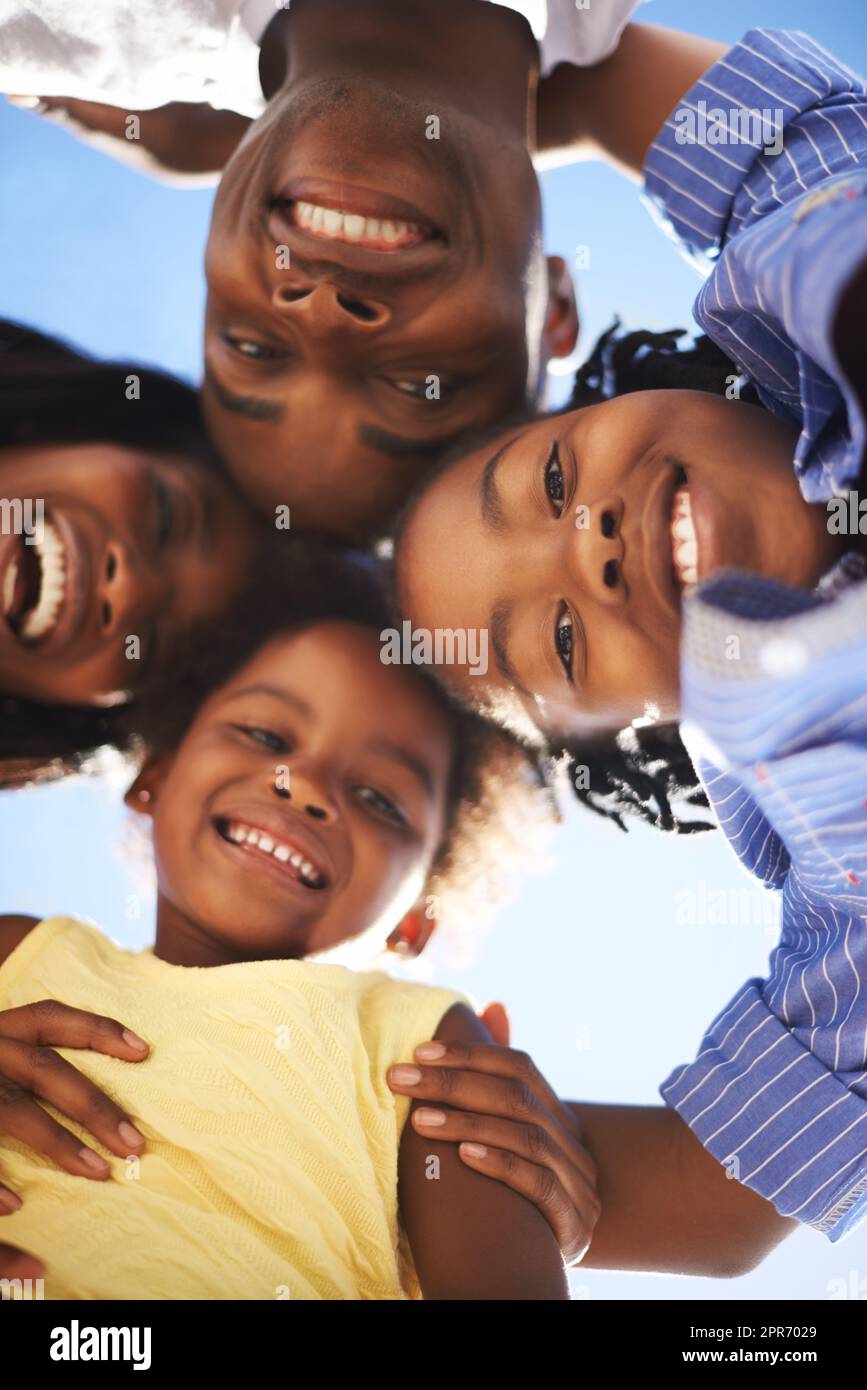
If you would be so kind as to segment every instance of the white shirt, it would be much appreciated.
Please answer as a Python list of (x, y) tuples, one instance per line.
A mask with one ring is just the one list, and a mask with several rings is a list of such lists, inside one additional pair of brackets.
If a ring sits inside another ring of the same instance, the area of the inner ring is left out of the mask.
[[(266, 106), (258, 76), (259, 44), (267, 25), (281, 6), (280, 0), (0, 0), (0, 91), (20, 95), (63, 96), (99, 101), (130, 110), (147, 110), (173, 101), (204, 102), (256, 117)], [(524, 15), (539, 43), (543, 75), (561, 61), (587, 67), (610, 55), (639, 0), (492, 0)]]

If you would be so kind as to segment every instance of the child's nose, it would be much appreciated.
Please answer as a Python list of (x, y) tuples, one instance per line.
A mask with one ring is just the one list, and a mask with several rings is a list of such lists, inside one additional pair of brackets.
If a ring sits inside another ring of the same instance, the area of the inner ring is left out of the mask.
[(297, 810), (302, 811), (312, 819), (332, 825), (339, 818), (336, 804), (317, 778), (305, 772), (297, 771), (290, 767), (287, 775), (275, 780), (274, 789), (277, 795), (292, 802)]
[(617, 606), (625, 600), (625, 589), (623, 573), (624, 545), (621, 532), (623, 505), (619, 498), (609, 498), (589, 506), (582, 506), (577, 509), (574, 532), (569, 534), (567, 542), (567, 562), (571, 575), (585, 593), (597, 602), (610, 606)]

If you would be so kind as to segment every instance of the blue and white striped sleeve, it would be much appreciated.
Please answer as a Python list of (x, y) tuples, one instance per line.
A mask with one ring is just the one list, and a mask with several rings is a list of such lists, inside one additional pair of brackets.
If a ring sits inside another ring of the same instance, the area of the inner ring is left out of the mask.
[(702, 76), (676, 107), (648, 151), (644, 171), (644, 192), (651, 209), (687, 253), (712, 264), (726, 244), (740, 232), (836, 174), (850, 173), (867, 160), (867, 83), (803, 32), (753, 29)]
[(756, 853), (752, 840), (784, 846), (766, 879), (782, 887), (781, 934), (765, 979), (750, 979), (711, 1025), (693, 1062), (676, 1070), (661, 1087), (663, 1097), (730, 1173), (790, 1216), (838, 1239), (867, 1213), (867, 689), (867, 584), (860, 583), (828, 604), (752, 577), (723, 574), (687, 601), (683, 668), (684, 732), (690, 750), (721, 770), (721, 785), (707, 781), (712, 803), (730, 817), (744, 842), (732, 841), (746, 864)]

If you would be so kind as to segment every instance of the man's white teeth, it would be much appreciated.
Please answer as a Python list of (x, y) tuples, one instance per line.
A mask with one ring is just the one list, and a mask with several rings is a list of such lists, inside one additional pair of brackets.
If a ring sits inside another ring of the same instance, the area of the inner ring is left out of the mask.
[(324, 883), (323, 875), (313, 864), (285, 843), (281, 843), (265, 832), (236, 823), (229, 823), (225, 829), (225, 836), (234, 843), (241, 845), (245, 844), (256, 848), (259, 852), (273, 856), (280, 863), (289, 863), (298, 871), (301, 878), (313, 887), (321, 887)]
[(674, 567), (678, 580), (684, 589), (693, 587), (697, 582), (698, 549), (691, 509), (691, 500), (688, 485), (683, 485), (676, 490), (674, 495), (671, 518), (671, 530)]
[[(43, 539), (32, 546), (40, 564), (39, 596), (36, 603), (25, 616), (20, 627), (20, 637), (30, 640), (36, 640), (48, 634), (56, 625), (65, 596), (67, 573), (65, 548), (58, 531), (52, 523), (46, 520), (43, 527)], [(9, 566), (4, 582), (3, 602), (5, 613), (11, 604), (17, 572), (17, 561)]]
[(357, 243), (365, 241), (393, 245), (419, 240), (422, 234), (420, 227), (411, 222), (395, 220), (383, 220), (323, 207), (303, 201), (296, 201), (293, 206), (295, 222), (301, 227), (323, 237)]

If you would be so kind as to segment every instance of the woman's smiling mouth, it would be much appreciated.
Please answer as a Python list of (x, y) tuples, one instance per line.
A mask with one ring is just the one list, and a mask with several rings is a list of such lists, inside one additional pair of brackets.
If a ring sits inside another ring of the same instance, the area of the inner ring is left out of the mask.
[(77, 536), (58, 514), (44, 517), (39, 540), (24, 535), (16, 536), (8, 547), (4, 547), (3, 563), (0, 567), (0, 614), (8, 632), (23, 645), (36, 646), (49, 643), (57, 645), (71, 634), (84, 610), (86, 595), (81, 582), (84, 570), (82, 549)]

